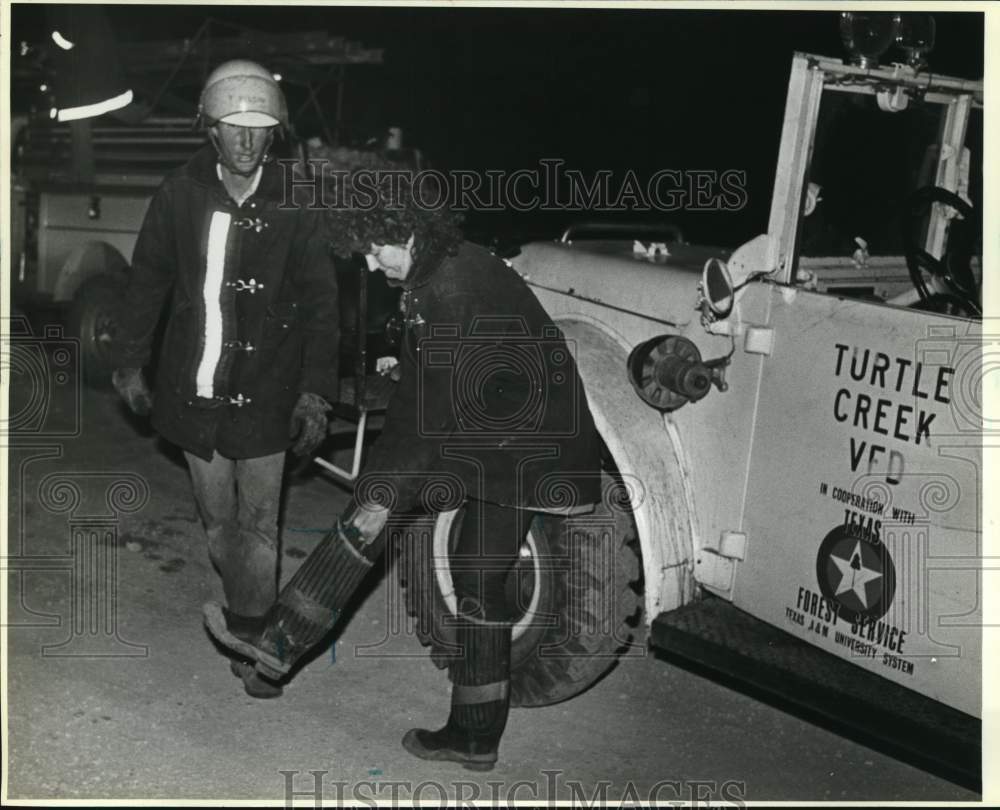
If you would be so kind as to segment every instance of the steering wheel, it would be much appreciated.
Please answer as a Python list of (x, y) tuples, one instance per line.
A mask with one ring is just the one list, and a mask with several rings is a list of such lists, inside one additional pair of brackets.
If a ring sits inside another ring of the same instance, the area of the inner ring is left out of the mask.
[[(914, 192), (908, 200), (902, 224), (902, 239), (905, 257), (911, 280), (921, 299), (916, 308), (953, 314), (971, 314), (981, 318), (981, 292), (971, 268), (971, 261), (977, 244), (978, 218), (972, 206), (955, 193), (936, 186), (925, 186)], [(953, 208), (961, 215), (950, 220), (948, 226), (947, 250), (939, 260), (917, 243), (917, 234), (923, 232), (922, 221), (935, 201)], [(930, 289), (924, 276), (924, 272), (943, 283), (944, 289)]]

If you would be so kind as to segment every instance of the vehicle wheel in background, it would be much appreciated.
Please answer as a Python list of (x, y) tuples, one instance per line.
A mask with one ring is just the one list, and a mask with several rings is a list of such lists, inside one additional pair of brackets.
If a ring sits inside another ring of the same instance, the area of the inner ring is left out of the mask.
[(98, 276), (85, 282), (76, 293), (70, 310), (68, 327), (71, 335), (80, 339), (80, 359), (82, 376), (87, 385), (97, 388), (110, 387), (113, 368), (112, 361), (112, 347), (117, 328), (118, 309), (123, 291), (122, 283), (109, 276)]

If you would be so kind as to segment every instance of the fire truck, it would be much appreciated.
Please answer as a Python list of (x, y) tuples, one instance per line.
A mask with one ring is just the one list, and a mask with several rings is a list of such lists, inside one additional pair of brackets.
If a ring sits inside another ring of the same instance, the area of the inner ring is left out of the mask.
[[(981, 310), (982, 83), (899, 64), (877, 68), (799, 52), (792, 59), (767, 230), (728, 254), (675, 241), (655, 244), (625, 237), (528, 243), (511, 260), (561, 329), (572, 349), (605, 450), (605, 501), (589, 516), (534, 521), (510, 586), (521, 613), (514, 631), (512, 696), (516, 705), (543, 705), (571, 697), (604, 675), (620, 656), (644, 654), (643, 625), (653, 648), (757, 689), (966, 784), (979, 785), (982, 696), (983, 442), (991, 423), (983, 410), (984, 351), (998, 339)], [(418, 633), (435, 655), (447, 648), (455, 602), (447, 561), (456, 513), (439, 515), (401, 571)]]

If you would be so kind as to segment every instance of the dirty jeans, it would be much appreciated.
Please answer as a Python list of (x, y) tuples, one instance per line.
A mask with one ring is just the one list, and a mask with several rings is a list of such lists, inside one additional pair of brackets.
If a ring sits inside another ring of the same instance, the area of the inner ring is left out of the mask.
[(263, 457), (233, 460), (214, 453), (210, 463), (185, 451), (193, 485), (194, 494), (208, 539), (209, 556), (220, 574), (229, 611), (245, 616), (260, 616), (266, 612), (277, 597), (277, 522), (285, 453), (281, 452)]

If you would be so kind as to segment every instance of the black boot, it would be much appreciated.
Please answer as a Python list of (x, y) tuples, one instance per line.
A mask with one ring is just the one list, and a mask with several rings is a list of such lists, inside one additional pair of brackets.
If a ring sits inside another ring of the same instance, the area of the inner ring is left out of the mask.
[(402, 739), (403, 748), (421, 759), (453, 761), (470, 770), (489, 771), (495, 766), (500, 739), (505, 727), (509, 708), (511, 625), (504, 623), (491, 623), (469, 617), (460, 617), (456, 632), (461, 658), (452, 665), (452, 706), (447, 724), (440, 730), (412, 729)]
[[(230, 666), (232, 674), (242, 680), (247, 695), (259, 699), (271, 699), (279, 697), (283, 694), (283, 687), (266, 679), (257, 673), (253, 664), (231, 659)], [(223, 607), (225, 623), (231, 633), (240, 639), (252, 643), (260, 637), (266, 626), (266, 616), (243, 616)]]
[(207, 603), (203, 610), (206, 626), (217, 640), (230, 649), (256, 662), (256, 672), (276, 681), (286, 675), (298, 659), (315, 645), (331, 630), (356, 589), (379, 555), (384, 541), (362, 546), (364, 553), (355, 545), (358, 536), (346, 530), (338, 523), (337, 528), (327, 534), (297, 571), (266, 615), (263, 629), (255, 638), (228, 624), (224, 610), (218, 603)]
[(274, 699), (283, 695), (283, 687), (261, 676), (256, 670), (254, 665), (243, 661), (231, 660), (230, 667), (232, 674), (242, 680), (246, 694), (257, 699)]

